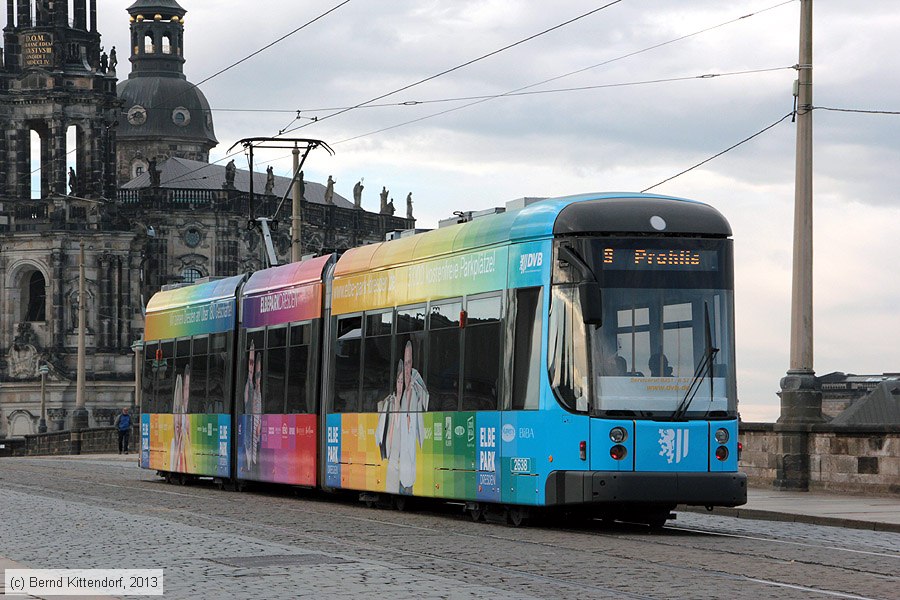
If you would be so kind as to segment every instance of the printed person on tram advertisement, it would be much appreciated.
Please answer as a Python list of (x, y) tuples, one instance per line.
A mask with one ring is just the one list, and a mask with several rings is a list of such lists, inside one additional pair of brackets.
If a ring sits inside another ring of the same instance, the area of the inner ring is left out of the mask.
[(253, 417), (252, 415), (252, 436), (251, 453), (252, 464), (256, 467), (259, 463), (259, 456), (261, 437), (262, 390), (262, 362), (258, 355), (255, 364), (253, 379), (252, 404)]
[(189, 405), (190, 379), (190, 364), (186, 364), (183, 374), (176, 375), (173, 403), (173, 433), (172, 444), (170, 448), (170, 460), (171, 470), (177, 472), (188, 472), (188, 452), (191, 444), (190, 418), (188, 413)]
[(404, 363), (401, 359), (398, 363), (395, 385), (395, 390), (379, 403), (379, 418), (376, 430), (376, 436), (382, 459), (388, 459), (385, 489), (388, 492), (397, 492), (400, 488), (399, 479), (400, 469), (399, 465), (400, 455), (400, 404), (403, 396), (404, 370)]
[(248, 353), (248, 367), (244, 390), (244, 414), (240, 422), (239, 438), (243, 449), (243, 471), (252, 473), (254, 466), (258, 463), (261, 428), (260, 416), (262, 401), (261, 387), (262, 371), (262, 363), (255, 347), (255, 342), (251, 341)]
[(416, 447), (421, 447), (425, 437), (424, 417), (423, 413), (428, 407), (429, 395), (425, 383), (418, 370), (413, 368), (413, 348), (411, 340), (406, 342), (404, 353), (404, 373), (403, 392), (400, 408), (400, 428), (401, 432), (400, 449), (399, 490), (401, 494), (412, 495), (416, 476)]

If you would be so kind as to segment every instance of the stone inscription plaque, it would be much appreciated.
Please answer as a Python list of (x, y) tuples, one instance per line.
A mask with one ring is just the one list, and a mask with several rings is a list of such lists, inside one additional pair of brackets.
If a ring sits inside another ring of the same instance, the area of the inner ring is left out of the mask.
[(49, 67), (53, 66), (53, 39), (51, 35), (47, 33), (29, 33), (21, 36), (21, 42), (23, 58), (23, 65), (25, 68), (34, 67)]

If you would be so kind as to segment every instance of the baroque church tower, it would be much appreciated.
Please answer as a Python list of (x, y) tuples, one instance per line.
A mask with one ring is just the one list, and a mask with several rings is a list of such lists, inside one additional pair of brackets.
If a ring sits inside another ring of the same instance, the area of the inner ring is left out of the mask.
[(130, 28), (132, 70), (127, 80), (119, 84), (118, 91), (123, 107), (118, 126), (118, 177), (120, 186), (147, 171), (150, 159), (160, 162), (173, 157), (208, 163), (210, 149), (217, 145), (209, 103), (199, 88), (188, 82), (183, 72), (184, 54), (185, 11), (176, 0), (138, 0), (128, 8)]
[[(104, 52), (97, 26), (96, 0), (7, 0), (0, 69), (0, 301), (0, 437), (34, 433), (43, 414), (50, 430), (71, 426), (76, 393), (80, 247), (84, 244), (86, 332), (87, 405), (91, 424), (105, 424), (118, 406), (126, 403), (134, 386), (129, 381), (133, 356), (129, 349), (138, 328), (142, 327), (137, 273), (140, 263), (140, 239), (116, 210), (116, 127), (120, 105), (116, 95), (115, 52)], [(41, 408), (42, 371), (46, 380), (44, 412)]]

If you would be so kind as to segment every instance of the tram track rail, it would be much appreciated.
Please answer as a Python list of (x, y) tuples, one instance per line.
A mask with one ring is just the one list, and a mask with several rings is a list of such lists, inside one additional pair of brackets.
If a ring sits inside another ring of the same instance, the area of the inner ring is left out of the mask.
[[(62, 475), (50, 468), (16, 468), (15, 472), (72, 484), (51, 489), (14, 481), (7, 475), (2, 476), (4, 486), (51, 496), (68, 495), (86, 502), (96, 502), (99, 496), (105, 502), (135, 508), (132, 498), (110, 498), (84, 492), (84, 485), (119, 490), (130, 496), (138, 488), (141, 494), (150, 493), (190, 500), (215, 500), (218, 507), (229, 507), (222, 515), (199, 512), (195, 502), (182, 506), (175, 502), (164, 511), (154, 512), (176, 520), (197, 518), (239, 525), (245, 533), (249, 526), (263, 536), (274, 534), (319, 545), (324, 544), (359, 550), (398, 554), (407, 558), (416, 557), (459, 568), (501, 572), (508, 576), (584, 592), (630, 598), (650, 598), (659, 596), (637, 594), (621, 589), (544, 574), (526, 569), (514, 569), (434, 552), (408, 551), (390, 544), (379, 544), (316, 532), (298, 530), (294, 527), (269, 523), (250, 523), (234, 514), (246, 505), (245, 496), (225, 493), (202, 486), (190, 487), (191, 492), (175, 489), (141, 478), (139, 487), (96, 477), (87, 478), (74, 473)], [(642, 546), (665, 547), (684, 552), (703, 553), (715, 552), (735, 556), (751, 557), (776, 563), (785, 561), (782, 557), (755, 548), (753, 552), (719, 547), (713, 549), (692, 543), (698, 536), (746, 541), (811, 550), (845, 553), (883, 560), (900, 560), (900, 553), (877, 552), (830, 545), (825, 546), (794, 541), (673, 525), (653, 534), (642, 528), (616, 527), (611, 531), (592, 528), (583, 531), (570, 528), (531, 528), (502, 530), (481, 524), (466, 524), (481, 529), (477, 533), (437, 526), (401, 522), (401, 513), (382, 513), (386, 518), (347, 514), (350, 502), (329, 502), (329, 506), (341, 507), (339, 511), (319, 509), (318, 505), (326, 501), (319, 498), (305, 498), (303, 507), (293, 506), (294, 500), (283, 495), (267, 494), (267, 498), (276, 502), (278, 511), (305, 515), (318, 519), (335, 518), (354, 521), (369, 527), (386, 527), (420, 531), (425, 534), (437, 536), (453, 535), (460, 539), (479, 541), (489, 539), (499, 543), (542, 546), (553, 552), (581, 552), (579, 544), (535, 541), (527, 532), (549, 531), (566, 537), (603, 539)], [(632, 558), (657, 568), (710, 577), (823, 596), (860, 599), (868, 596), (750, 575), (735, 574), (725, 570), (674, 564), (670, 561), (655, 560), (636, 552)], [(893, 582), (898, 579), (879, 572), (810, 560), (799, 560), (799, 564), (875, 577)], [(441, 513), (436, 510), (409, 514), (417, 521)], [(692, 537), (671, 538), (666, 534), (686, 534)], [(451, 518), (444, 521), (449, 525), (459, 520)]]
[[(672, 532), (679, 532), (757, 541), (774, 544), (829, 550), (900, 560), (900, 548), (894, 553), (876, 551), (830, 545), (813, 544), (764, 536), (753, 536), (723, 531), (711, 528), (704, 529), (684, 526), (676, 522), (670, 523), (662, 529)], [(623, 524), (604, 530), (598, 528), (599, 522), (594, 519), (592, 528), (588, 531), (564, 527), (557, 529), (576, 534), (601, 535), (606, 537), (628, 535), (638, 531), (648, 531), (644, 526), (635, 523), (634, 530), (616, 531), (616, 527), (621, 528)], [(19, 468), (19, 472), (25, 472), (40, 476), (48, 476), (59, 479), (128, 490), (134, 487), (118, 483), (103, 483), (92, 479), (74, 478), (70, 475), (57, 475), (42, 471), (26, 471)], [(241, 503), (240, 496), (202, 485), (192, 485), (189, 489), (209, 491), (208, 496), (216, 498), (228, 503)], [(406, 528), (419, 528), (440, 531), (434, 528), (423, 528), (387, 519), (375, 519), (344, 515), (345, 518)], [(198, 494), (175, 491), (179, 486), (165, 486), (161, 488), (147, 488), (155, 493), (193, 498)], [(290, 504), (294, 497), (281, 494), (263, 493), (268, 498), (286, 498), (285, 508), (293, 510)], [(343, 501), (330, 498), (326, 501), (330, 506), (334, 503), (346, 506), (356, 506), (353, 501)], [(334, 514), (326, 511), (310, 511), (307, 506), (301, 512), (326, 516)], [(163, 481), (155, 476), (148, 479), (141, 479), (141, 482), (161, 485)], [(447, 516), (452, 514), (445, 511), (427, 510), (419, 512)], [(321, 498), (308, 497), (301, 499), (307, 502), (324, 502)], [(640, 537), (631, 534), (629, 538), (640, 542)], [(657, 535), (653, 543), (660, 541)]]

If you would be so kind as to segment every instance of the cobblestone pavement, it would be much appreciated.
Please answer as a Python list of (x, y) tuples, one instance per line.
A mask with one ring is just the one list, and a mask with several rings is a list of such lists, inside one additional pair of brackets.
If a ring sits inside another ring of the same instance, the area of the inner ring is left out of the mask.
[(373, 508), (315, 493), (263, 490), (240, 493), (220, 491), (210, 485), (172, 486), (130, 463), (110, 458), (0, 459), (0, 558), (31, 568), (93, 568), (164, 569), (166, 598), (361, 598), (638, 598), (859, 598), (900, 599), (900, 534), (787, 523), (753, 521), (683, 512), (672, 525), (658, 532), (636, 526), (575, 523), (560, 527), (513, 527), (473, 522), (455, 509), (445, 507), (405, 513)]

